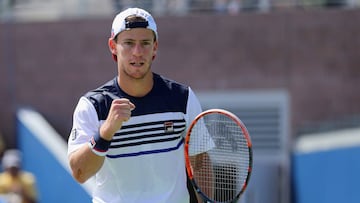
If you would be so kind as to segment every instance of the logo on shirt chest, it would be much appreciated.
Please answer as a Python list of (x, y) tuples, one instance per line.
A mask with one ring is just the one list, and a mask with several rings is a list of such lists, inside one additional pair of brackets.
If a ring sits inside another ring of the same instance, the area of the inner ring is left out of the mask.
[(165, 133), (173, 133), (174, 131), (174, 123), (169, 121), (170, 122), (165, 122), (164, 125), (164, 129)]

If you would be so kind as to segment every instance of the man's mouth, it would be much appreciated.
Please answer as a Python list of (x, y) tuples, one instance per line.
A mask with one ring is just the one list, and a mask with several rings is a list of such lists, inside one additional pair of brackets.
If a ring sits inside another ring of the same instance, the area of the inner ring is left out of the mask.
[(130, 63), (132, 66), (139, 67), (140, 67), (144, 65), (144, 62), (132, 62)]

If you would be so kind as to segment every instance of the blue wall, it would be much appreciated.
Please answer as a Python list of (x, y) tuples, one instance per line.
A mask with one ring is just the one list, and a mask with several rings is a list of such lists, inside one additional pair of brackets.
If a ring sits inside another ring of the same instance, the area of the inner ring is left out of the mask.
[(296, 203), (360, 203), (360, 147), (350, 147), (348, 148), (343, 148), (326, 151), (321, 151), (309, 153), (295, 153), (293, 158), (294, 186)]
[(91, 202), (90, 195), (76, 182), (74, 180), (65, 168), (55, 158), (49, 150), (53, 146), (44, 146), (24, 124), (19, 119), (17, 123), (18, 145), (23, 154), (23, 168), (28, 171), (32, 172), (37, 177), (37, 186), (39, 191), (40, 201), (39, 203), (82, 203)]

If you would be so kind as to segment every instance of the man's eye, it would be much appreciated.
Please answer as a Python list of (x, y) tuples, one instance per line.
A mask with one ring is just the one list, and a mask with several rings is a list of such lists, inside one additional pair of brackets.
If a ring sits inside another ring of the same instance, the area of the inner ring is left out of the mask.
[(127, 45), (132, 45), (134, 43), (130, 41), (125, 41), (124, 44)]

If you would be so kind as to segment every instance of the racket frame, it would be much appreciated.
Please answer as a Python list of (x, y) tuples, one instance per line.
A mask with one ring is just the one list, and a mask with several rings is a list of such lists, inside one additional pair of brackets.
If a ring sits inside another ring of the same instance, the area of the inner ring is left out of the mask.
[[(235, 203), (245, 191), (248, 185), (250, 178), (252, 170), (253, 161), (252, 144), (249, 133), (246, 127), (242, 121), (234, 114), (226, 110), (222, 109), (211, 109), (204, 111), (195, 117), (188, 129), (187, 133), (186, 133), (184, 150), (185, 154), (185, 163), (188, 177), (197, 193), (202, 199), (206, 203), (217, 203), (205, 195), (197, 184), (193, 177), (193, 172), (191, 168), (190, 158), (189, 151), (189, 145), (191, 133), (193, 128), (198, 121), (206, 115), (211, 114), (218, 113), (226, 116), (234, 121), (241, 129), (246, 139), (249, 152), (249, 165), (246, 178), (239, 193), (231, 200), (221, 203)], [(219, 203), (221, 202), (216, 202)]]

